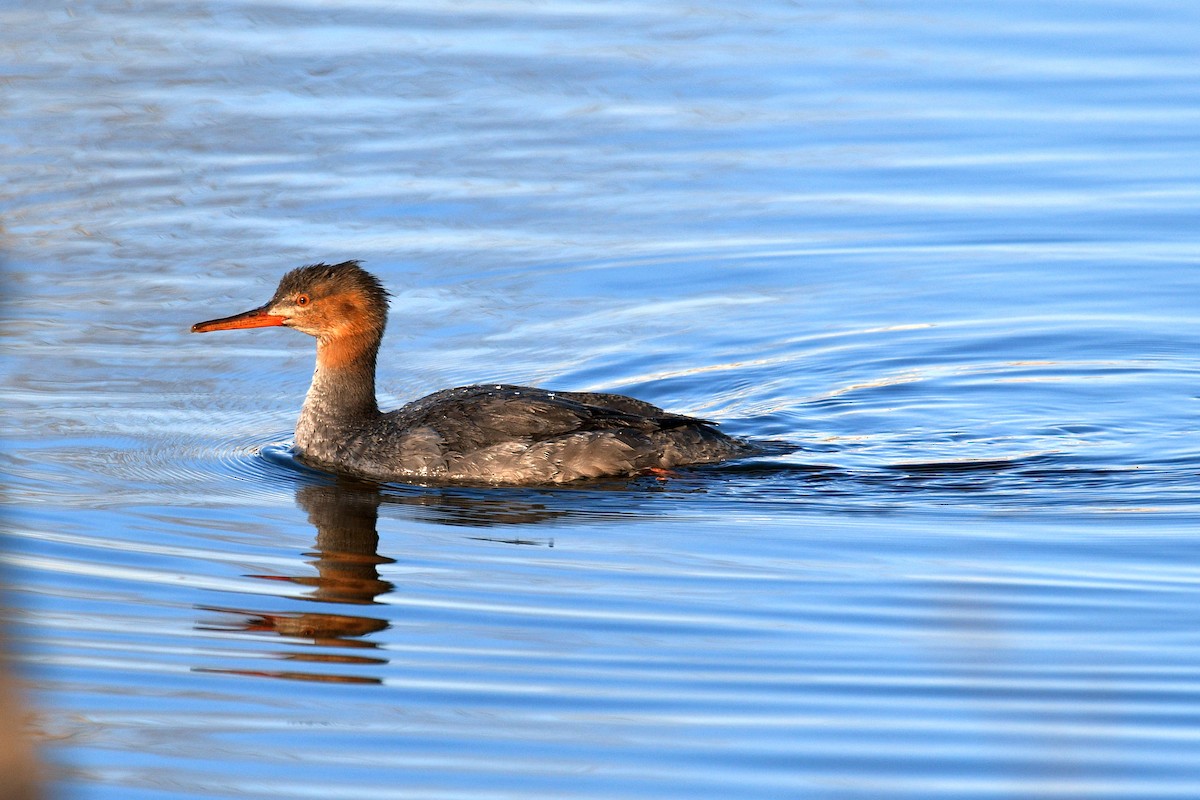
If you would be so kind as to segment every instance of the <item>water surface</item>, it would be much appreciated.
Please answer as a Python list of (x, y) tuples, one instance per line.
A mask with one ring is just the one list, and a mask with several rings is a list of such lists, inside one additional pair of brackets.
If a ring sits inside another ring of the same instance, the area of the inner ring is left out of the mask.
[[(5, 567), (18, 661), (59, 797), (134, 800), (173, 798), (1192, 798), (1200, 795), (1200, 635), (1196, 632), (1200, 390), (1196, 211), (1200, 182), (1198, 12), (1185, 3), (1010, 3), (992, 10), (938, 2), (847, 4), (314, 3), (12, 4), (0, 13), (4, 117)], [(385, 407), (452, 385), (499, 381), (620, 392), (718, 421), (733, 435), (792, 442), (795, 452), (682, 473), (544, 490), (360, 485), (302, 468), (289, 455), (291, 429), (311, 372), (312, 340), (285, 329), (189, 336), (190, 323), (260, 305), (291, 266), (360, 257), (395, 296), (379, 375)]]

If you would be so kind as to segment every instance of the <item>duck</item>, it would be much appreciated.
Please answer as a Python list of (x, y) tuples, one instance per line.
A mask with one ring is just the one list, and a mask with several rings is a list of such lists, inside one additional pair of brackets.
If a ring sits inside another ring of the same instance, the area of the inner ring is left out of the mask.
[(190, 328), (194, 333), (282, 326), (316, 338), (316, 367), (295, 428), (293, 451), (300, 462), (328, 472), (378, 482), (508, 485), (563, 484), (602, 478), (674, 475), (674, 468), (722, 462), (755, 454), (755, 445), (720, 432), (712, 421), (670, 412), (645, 401), (614, 393), (551, 390), (510, 384), (484, 384), (445, 389), (388, 412), (380, 410), (375, 391), (377, 361), (388, 318), (389, 295), (382, 283), (355, 259), (334, 264), (318, 263), (295, 268), (283, 275), (272, 298), (262, 306), (234, 315), (197, 323)]

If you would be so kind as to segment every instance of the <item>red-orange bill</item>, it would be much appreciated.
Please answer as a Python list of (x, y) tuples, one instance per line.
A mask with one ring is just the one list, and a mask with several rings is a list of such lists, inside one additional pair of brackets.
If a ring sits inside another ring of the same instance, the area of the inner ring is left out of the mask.
[(192, 332), (206, 332), (220, 330), (281, 326), (287, 318), (266, 313), (266, 306), (258, 308), (228, 317), (206, 321), (194, 324), (191, 329)]

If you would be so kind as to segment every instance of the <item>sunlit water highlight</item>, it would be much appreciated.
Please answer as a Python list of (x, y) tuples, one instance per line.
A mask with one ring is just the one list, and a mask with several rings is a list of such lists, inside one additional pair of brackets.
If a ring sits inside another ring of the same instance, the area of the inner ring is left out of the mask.
[[(353, 4), (25, 5), (0, 10), (8, 165), (4, 199), (6, 572), (19, 663), (57, 791), (70, 798), (931, 798), (1200, 796), (1200, 565), (1197, 208), (1200, 180), (1197, 12), (1185, 4), (740, 4)], [(188, 336), (188, 324), (264, 302), (282, 271), (305, 262), (362, 258), (394, 294), (379, 383), (385, 407), (449, 385), (501, 381), (627, 393), (794, 449), (729, 465), (573, 487), (513, 489), (355, 484), (304, 468), (290, 456), (290, 431), (311, 371), (312, 341), (282, 329)]]

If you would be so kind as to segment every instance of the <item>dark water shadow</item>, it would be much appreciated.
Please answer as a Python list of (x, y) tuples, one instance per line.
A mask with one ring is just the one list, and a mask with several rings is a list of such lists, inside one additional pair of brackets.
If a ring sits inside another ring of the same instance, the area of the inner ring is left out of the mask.
[(378, 483), (335, 475), (312, 468), (296, 458), (287, 447), (272, 445), (261, 448), (261, 457), (273, 466), (277, 477), (298, 486), (313, 485), (338, 486), (342, 491), (374, 493), (379, 507), (397, 509), (413, 520), (452, 526), (482, 528), (538, 525), (572, 520), (581, 521), (625, 520), (659, 518), (670, 511), (661, 501), (668, 495), (703, 493), (705, 483), (730, 465), (699, 466), (679, 471), (676, 477), (640, 476), (584, 481), (558, 486), (502, 487), (487, 485)]

